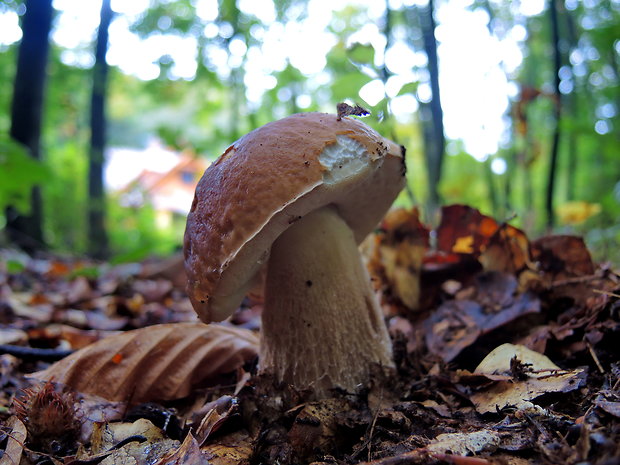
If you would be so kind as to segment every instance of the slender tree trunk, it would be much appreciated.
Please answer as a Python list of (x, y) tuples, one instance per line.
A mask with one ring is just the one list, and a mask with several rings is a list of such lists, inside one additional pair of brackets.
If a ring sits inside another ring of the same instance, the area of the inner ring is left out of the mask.
[(487, 189), (488, 194), (491, 206), (491, 210), (495, 218), (503, 217), (507, 216), (505, 211), (502, 207), (500, 210), (500, 204), (498, 190), (496, 187), (495, 182), (496, 177), (493, 172), (491, 167), (492, 163), (492, 159), (488, 158), (482, 165), (482, 169), (484, 170), (484, 175), (486, 179)]
[(560, 78), (559, 73), (561, 65), (561, 53), (559, 45), (559, 30), (557, 4), (557, 0), (549, 0), (549, 10), (552, 34), (554, 77), (554, 121), (555, 125), (553, 133), (546, 196), (546, 202), (547, 226), (550, 230), (555, 225), (554, 204), (554, 195), (560, 137), (561, 102), (560, 83)]
[(105, 224), (105, 195), (103, 181), (104, 151), (106, 140), (106, 118), (105, 105), (108, 75), (108, 66), (106, 60), (106, 55), (108, 44), (108, 29), (113, 15), (110, 4), (110, 0), (102, 0), (95, 56), (95, 64), (93, 70), (93, 86), (91, 100), (91, 137), (89, 167), (89, 202), (88, 207), (89, 251), (92, 256), (99, 258), (105, 258), (108, 253), (108, 239)]
[(429, 0), (428, 6), (422, 10), (421, 22), (425, 51), (428, 58), (428, 67), (430, 75), (430, 82), (432, 94), (432, 98), (429, 104), (421, 106), (421, 111), (428, 112), (430, 117), (426, 121), (428, 129), (424, 130), (426, 147), (425, 151), (429, 181), (429, 203), (432, 211), (439, 206), (440, 202), (438, 187), (440, 181), (445, 147), (445, 141), (443, 123), (443, 113), (440, 96), (437, 45), (435, 34), (435, 23), (433, 15), (434, 9), (433, 0)]
[[(11, 137), (28, 148), (31, 156), (37, 159), (41, 159), (40, 140), (49, 43), (49, 35), (53, 11), (52, 0), (27, 0), (22, 25), (23, 36), (19, 49), (11, 112)], [(7, 229), (9, 241), (30, 253), (42, 248), (44, 244), (42, 228), (42, 201), (40, 189), (37, 185), (31, 193), (31, 210), (27, 216), (10, 207), (7, 210)]]
[[(391, 47), (392, 41), (393, 14), (389, 4), (389, 0), (385, 0), (385, 10), (383, 22), (383, 34), (386, 40), (386, 43), (384, 49), (384, 58), (385, 56), (385, 52)], [(385, 86), (391, 75), (391, 74), (385, 63), (385, 58), (380, 68), (380, 77), (384, 85), (384, 92), (382, 103), (382, 121), (385, 123), (391, 120), (390, 116), (389, 100), (385, 90)], [(387, 126), (390, 132), (389, 136), (395, 141), (396, 137), (393, 124), (388, 124)]]
[[(566, 183), (566, 199), (570, 201), (576, 199), (576, 173), (578, 169), (578, 153), (577, 149), (578, 141), (578, 133), (574, 130), (569, 130), (566, 135), (567, 139), (568, 152)], [(578, 35), (574, 19), (569, 11), (563, 10), (567, 32), (566, 34), (570, 48), (567, 52), (568, 55), (578, 47)], [(578, 114), (576, 88), (571, 93), (566, 96), (566, 106), (570, 114), (570, 118), (574, 121)], [(566, 55), (563, 62), (570, 66), (571, 72), (574, 78), (573, 68), (567, 56)]]

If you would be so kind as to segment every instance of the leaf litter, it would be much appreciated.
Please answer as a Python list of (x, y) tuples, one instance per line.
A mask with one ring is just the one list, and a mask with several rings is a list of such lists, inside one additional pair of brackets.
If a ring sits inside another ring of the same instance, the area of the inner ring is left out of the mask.
[[(484, 464), (567, 463), (616, 464), (620, 455), (620, 360), (617, 339), (620, 328), (620, 277), (610, 264), (594, 264), (582, 239), (572, 236), (544, 236), (531, 242), (524, 232), (463, 205), (443, 207), (441, 224), (433, 231), (421, 222), (417, 210), (393, 210), (361, 247), (393, 338), (396, 369), (389, 373), (379, 369), (359, 392), (335, 392), (332, 399), (308, 401), (307, 394), (255, 373), (262, 298), (259, 292), (250, 294), (236, 314), (223, 325), (203, 326), (197, 319), (185, 294), (181, 256), (118, 266), (54, 256), (31, 258), (12, 250), (0, 250), (0, 444), (2, 464), (56, 463), (261, 464), (369, 464), (378, 465), (428, 463)], [(63, 412), (67, 432), (64, 443), (50, 412)]]

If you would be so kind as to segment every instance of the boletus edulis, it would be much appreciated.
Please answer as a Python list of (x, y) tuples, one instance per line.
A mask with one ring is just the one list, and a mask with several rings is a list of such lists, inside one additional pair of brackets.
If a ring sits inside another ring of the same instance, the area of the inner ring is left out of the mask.
[(357, 246), (376, 226), (403, 187), (405, 180), (404, 149), (356, 119), (321, 113), (301, 113), (270, 123), (251, 132), (233, 144), (208, 168), (199, 182), (187, 221), (184, 243), (185, 267), (188, 277), (188, 293), (195, 310), (204, 322), (219, 321), (231, 315), (254, 284), (262, 267), (267, 266), (259, 361), (259, 370), (300, 389), (312, 389), (316, 398), (327, 397), (334, 387), (352, 391), (367, 381), (373, 365), (393, 366), (391, 343), (379, 305)]

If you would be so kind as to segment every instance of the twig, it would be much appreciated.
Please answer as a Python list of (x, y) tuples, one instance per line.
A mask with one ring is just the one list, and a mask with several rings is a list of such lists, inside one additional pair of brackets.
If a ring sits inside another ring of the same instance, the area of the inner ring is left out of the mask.
[(396, 456), (388, 457), (360, 464), (361, 465), (401, 465), (422, 463), (426, 464), (432, 462), (428, 459), (434, 459), (449, 463), (456, 465), (489, 465), (492, 463), (486, 458), (439, 453), (429, 451), (425, 448), (420, 448), (400, 454)]
[(594, 361), (600, 373), (604, 375), (605, 371), (596, 354), (590, 342), (586, 342), (586, 345), (590, 353), (590, 354)]
[(618, 294), (608, 291), (596, 289), (591, 290), (595, 293), (606, 295), (611, 297), (620, 298), (620, 294)]
[(585, 283), (585, 282), (594, 281), (600, 279), (604, 279), (604, 276), (598, 273), (596, 274), (588, 275), (569, 278), (563, 280), (559, 280), (551, 283), (551, 287), (557, 287), (565, 285)]
[(73, 353), (75, 350), (59, 349), (51, 349), (35, 348), (23, 346), (10, 345), (0, 344), (0, 354), (5, 353), (27, 361), (43, 361), (52, 362), (57, 361)]
[[(373, 419), (368, 436), (368, 461), (372, 460), (371, 459), (372, 437), (377, 420), (380, 408), (380, 405), (379, 405), (373, 417)], [(380, 395), (380, 399), (379, 404), (381, 403), (383, 399), (383, 388), (381, 388)]]

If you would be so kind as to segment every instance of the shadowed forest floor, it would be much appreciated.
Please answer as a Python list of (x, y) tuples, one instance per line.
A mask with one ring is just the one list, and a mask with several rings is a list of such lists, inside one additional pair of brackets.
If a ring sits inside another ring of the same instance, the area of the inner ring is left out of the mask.
[(199, 323), (184, 292), (182, 257), (116, 266), (79, 259), (47, 256), (31, 258), (11, 250), (0, 250), (0, 373), (1, 463), (112, 464), (230, 464), (369, 463), (377, 465), (446, 463), (463, 464), (589, 463), (610, 465), (620, 463), (620, 277), (610, 264), (595, 264), (580, 237), (548, 236), (531, 241), (522, 231), (489, 218), (464, 205), (444, 207), (441, 224), (433, 234), (419, 221), (416, 210), (393, 210), (362, 247), (392, 335), (396, 369), (380, 370), (357, 392), (335, 391), (331, 399), (309, 402), (308, 395), (256, 374), (262, 297), (252, 293), (228, 323), (207, 326)]

